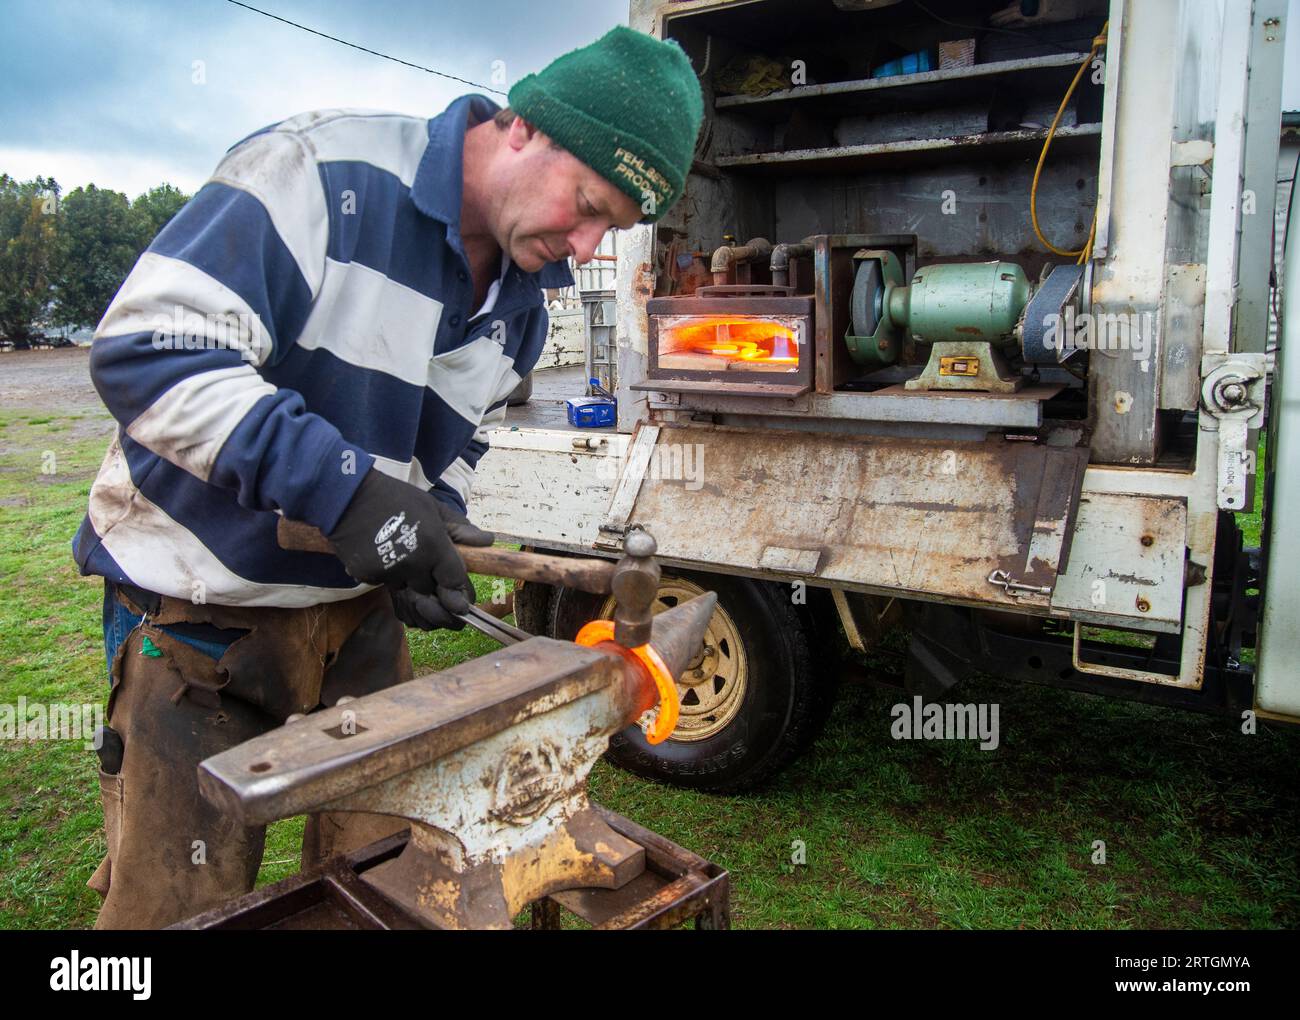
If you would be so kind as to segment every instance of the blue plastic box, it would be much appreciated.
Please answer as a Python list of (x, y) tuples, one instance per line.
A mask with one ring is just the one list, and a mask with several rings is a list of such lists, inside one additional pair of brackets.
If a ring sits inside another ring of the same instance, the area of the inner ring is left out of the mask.
[(617, 417), (617, 399), (600, 396), (585, 396), (566, 399), (566, 412), (569, 425), (580, 428), (595, 428), (615, 425)]

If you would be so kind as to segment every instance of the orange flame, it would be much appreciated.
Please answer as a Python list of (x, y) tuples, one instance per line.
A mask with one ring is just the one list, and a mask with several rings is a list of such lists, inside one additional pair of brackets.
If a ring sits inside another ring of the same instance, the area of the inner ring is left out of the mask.
[(797, 365), (799, 360), (797, 338), (792, 330), (775, 321), (766, 319), (739, 319), (722, 316), (707, 316), (688, 323), (673, 326), (666, 330), (666, 338), (676, 350), (683, 349), (743, 361), (755, 361), (770, 364)]

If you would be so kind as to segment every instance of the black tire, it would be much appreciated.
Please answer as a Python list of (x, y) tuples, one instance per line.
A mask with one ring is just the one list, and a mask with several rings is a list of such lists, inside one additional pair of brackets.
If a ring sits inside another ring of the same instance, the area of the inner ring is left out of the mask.
[[(805, 616), (792, 604), (790, 587), (741, 577), (664, 570), (665, 586), (679, 580), (717, 593), (727, 632), (736, 634), (740, 648), (727, 652), (741, 656), (746, 678), (730, 718), (712, 733), (706, 720), (695, 732), (707, 734), (687, 741), (672, 737), (658, 745), (650, 745), (636, 725), (613, 737), (606, 758), (626, 771), (681, 787), (728, 794), (757, 786), (773, 777), (814, 740), (827, 711), (826, 700), (819, 691)], [(570, 640), (584, 623), (600, 614), (605, 598), (561, 588), (552, 600), (550, 635)], [(680, 721), (677, 733), (687, 732)]]
[(517, 626), (530, 634), (548, 636), (552, 636), (551, 623), (558, 590), (555, 586), (536, 582), (519, 582), (514, 589), (514, 613)]
[(806, 591), (806, 603), (799, 610), (812, 651), (812, 669), (815, 676), (813, 718), (803, 737), (805, 747), (811, 745), (820, 734), (829, 720), (839, 695), (844, 669), (850, 653), (848, 643), (840, 624), (837, 611), (830, 590), (809, 587)]

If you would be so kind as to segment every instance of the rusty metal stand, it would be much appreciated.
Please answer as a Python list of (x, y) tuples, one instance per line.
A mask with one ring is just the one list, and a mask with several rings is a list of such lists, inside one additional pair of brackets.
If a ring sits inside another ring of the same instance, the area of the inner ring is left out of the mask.
[[(619, 889), (583, 888), (554, 893), (531, 904), (531, 929), (562, 928), (564, 911), (576, 916), (585, 926), (604, 930), (672, 928), (694, 919), (697, 930), (730, 928), (728, 872), (647, 829), (594, 803), (593, 807), (613, 830), (645, 849), (645, 871)], [(326, 863), (322, 868), (300, 873), (172, 926), (184, 930), (308, 930), (312, 929), (405, 930), (435, 927), (409, 913), (362, 878), (363, 873), (399, 856), (407, 844), (407, 834), (403, 832)]]

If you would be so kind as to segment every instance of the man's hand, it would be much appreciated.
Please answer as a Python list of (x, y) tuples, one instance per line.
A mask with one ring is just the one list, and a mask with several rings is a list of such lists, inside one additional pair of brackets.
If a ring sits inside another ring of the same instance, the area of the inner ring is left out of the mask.
[(406, 626), (428, 631), (441, 629), (460, 630), (465, 626), (466, 621), (448, 611), (439, 600), (433, 597), (420, 594), (408, 588), (403, 588), (391, 591), (395, 616)]
[(457, 544), (471, 546), (491, 546), (495, 540), (494, 534), (477, 527), (470, 522), (467, 517), (443, 501), (437, 501), (439, 510), (442, 516), (445, 527), (453, 542)]
[[(460, 630), (466, 625), (463, 619), (451, 613), (435, 598), (417, 593), (408, 587), (392, 591), (395, 615), (404, 625), (423, 630), (449, 629)], [(445, 527), (449, 536), (455, 544), (474, 546), (490, 546), (495, 540), (494, 535), (473, 525), (466, 516), (442, 501), (436, 500)]]
[[(466, 613), (474, 597), (473, 588), (444, 519), (450, 508), (428, 493), (409, 484), (370, 469), (333, 531), (327, 536), (350, 575), (360, 582), (405, 587), (420, 595), (431, 596), (449, 613), (455, 616)], [(477, 532), (463, 517), (457, 516), (465, 527)]]

